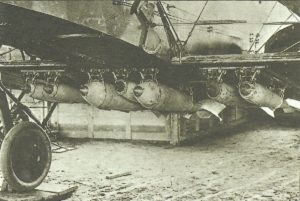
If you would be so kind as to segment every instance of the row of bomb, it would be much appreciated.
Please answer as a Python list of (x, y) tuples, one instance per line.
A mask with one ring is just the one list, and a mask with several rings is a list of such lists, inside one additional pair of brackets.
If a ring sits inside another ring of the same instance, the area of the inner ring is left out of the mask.
[(138, 84), (128, 81), (118, 80), (113, 84), (98, 80), (90, 81), (79, 89), (63, 83), (50, 84), (40, 83), (36, 80), (30, 87), (29, 94), (33, 98), (52, 102), (71, 103), (88, 103), (100, 109), (112, 110), (129, 111), (145, 110), (145, 109), (163, 112), (186, 113), (193, 113), (201, 111), (206, 111), (218, 117), (220, 112), (227, 106), (248, 107), (260, 107), (270, 115), (274, 117), (274, 111), (279, 108), (293, 108), (300, 109), (300, 102), (292, 99), (285, 99), (277, 93), (258, 83), (246, 81), (239, 84), (238, 87), (227, 84), (223, 82), (215, 81), (208, 81), (206, 85), (207, 96), (210, 98), (199, 101), (194, 101), (193, 96), (185, 93), (152, 80), (142, 82)]

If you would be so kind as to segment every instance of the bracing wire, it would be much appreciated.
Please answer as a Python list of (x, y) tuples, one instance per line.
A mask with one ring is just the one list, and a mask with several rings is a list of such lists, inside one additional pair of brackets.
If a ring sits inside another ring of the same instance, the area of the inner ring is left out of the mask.
[(16, 48), (12, 48), (14, 49), (11, 49), (5, 52), (0, 54), (0, 56), (3, 56), (7, 54), (12, 52), (12, 51), (16, 50)]
[[(270, 11), (267, 17), (266, 23), (268, 21), (271, 15), (277, 4), (277, 1), (276, 1)], [(254, 45), (256, 41), (254, 39), (248, 51), (251, 51), (253, 46), (254, 46)], [(263, 24), (260, 29), (258, 33), (261, 34), (262, 31), (264, 27), (264, 24)]]
[[(266, 45), (267, 41), (266, 41), (256, 50), (256, 54), (258, 52)], [(280, 25), (273, 34), (273, 35), (277, 33), (281, 28), (283, 25)], [(293, 15), (294, 17), (294, 15), (292, 12), (289, 16), (284, 22), (288, 21)]]
[[(197, 20), (195, 21), (190, 20), (190, 19), (179, 17), (169, 13), (168, 15), (170, 19), (175, 21), (180, 23), (179, 24), (179, 25), (184, 24), (193, 24), (193, 26), (189, 33), (187, 38), (184, 42), (183, 47), (185, 46), (192, 35), (196, 26), (198, 25), (197, 22), (198, 22), (206, 7), (208, 2), (208, 0), (207, 0), (200, 13), (198, 16), (194, 14), (189, 12), (189, 11), (179, 8), (172, 4), (167, 4), (169, 5), (173, 8), (184, 13), (188, 14), (188, 15), (196, 17), (197, 16)], [(289, 10), (291, 14), (284, 22), (286, 22), (292, 17), (294, 17), (298, 22), (300, 21), (297, 17), (294, 12), (292, 12), (289, 8)], [(266, 22), (268, 21), (277, 4), (277, 2), (275, 2), (268, 15), (267, 18)], [(226, 36), (237, 38), (239, 38), (238, 37), (223, 33), (214, 31), (214, 33), (220, 34)], [(258, 52), (265, 46), (266, 42), (260, 46), (255, 52)], [(251, 51), (255, 43), (255, 40), (254, 40), (250, 47), (248, 51)], [(261, 33), (265, 25), (263, 23), (260, 29), (259, 34)], [(274, 34), (278, 32), (283, 25), (280, 25), (276, 31), (275, 30)], [(124, 3), (121, 5), (130, 7), (131, 5), (130, 3), (124, 4)], [(159, 14), (157, 12), (153, 13), (157, 16), (159, 16)], [(252, 24), (261, 24), (257, 22), (255, 23)], [(247, 33), (241, 32), (242, 34), (246, 34)], [(157, 24), (157, 26), (162, 26), (159, 24)], [(187, 29), (182, 27), (181, 29)], [(222, 24), (219, 25), (223, 26)], [(248, 21), (247, 24), (249, 24)]]
[(173, 8), (184, 13), (185, 13), (194, 17), (196, 17), (198, 16), (186, 10), (179, 8), (172, 4), (167, 3), (163, 3), (171, 6), (173, 7), (171, 8)]
[(197, 24), (197, 22), (198, 22), (206, 7), (208, 3), (208, 0), (207, 0), (202, 8), (202, 9), (199, 14), (195, 22), (194, 23), (192, 28), (188, 35), (186, 40), (184, 42), (182, 46), (184, 48), (190, 38), (191, 37), (194, 30)]
[(297, 42), (291, 45), (285, 49), (280, 52), (281, 53), (283, 53), (294, 47), (300, 43), (300, 41), (297, 41)]

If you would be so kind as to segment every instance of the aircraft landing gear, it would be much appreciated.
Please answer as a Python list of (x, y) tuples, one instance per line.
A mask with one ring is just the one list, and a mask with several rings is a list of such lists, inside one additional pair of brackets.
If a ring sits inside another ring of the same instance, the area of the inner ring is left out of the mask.
[[(3, 134), (4, 138), (2, 140), (0, 156), (0, 166), (6, 185), (4, 185), (4, 190), (10, 190), (21, 192), (33, 190), (36, 187), (44, 180), (49, 170), (51, 163), (51, 147), (50, 140), (46, 132), (46, 124), (50, 117), (56, 105), (55, 103), (42, 123), (31, 113), (30, 109), (21, 103), (19, 99), (14, 96), (0, 81), (0, 115), (3, 128)], [(10, 111), (6, 96), (8, 96), (15, 104), (19, 111), (27, 116), (20, 122), (13, 126), (12, 112)], [(35, 122), (28, 122), (28, 117), (34, 121)]]
[(16, 125), (6, 134), (2, 144), (1, 151), (1, 158), (0, 160), (1, 170), (6, 181), (11, 188), (19, 192), (31, 190), (38, 186), (42, 182), (46, 176), (49, 170), (51, 162), (51, 148), (50, 141), (48, 137), (44, 131), (38, 126), (34, 123), (30, 122), (21, 122)]

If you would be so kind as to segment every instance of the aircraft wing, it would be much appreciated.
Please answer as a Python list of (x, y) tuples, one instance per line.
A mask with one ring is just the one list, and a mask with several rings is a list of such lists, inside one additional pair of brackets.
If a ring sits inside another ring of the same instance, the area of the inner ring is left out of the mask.
[(62, 19), (42, 13), (7, 4), (0, 2), (0, 35), (2, 44), (8, 45), (25, 51), (27, 54), (35, 56), (45, 60), (52, 60), (77, 66), (102, 67), (100, 68), (124, 67), (145, 68), (150, 67), (165, 66), (166, 62), (153, 55), (148, 54), (140, 48), (121, 40), (99, 31)]
[(25, 63), (5, 63), (0, 64), (0, 69), (6, 68), (22, 70), (23, 69), (69, 69), (73, 70), (84, 68), (105, 68), (133, 68), (137, 69), (158, 68), (164, 80), (180, 82), (183, 80), (187, 80), (195, 74), (188, 69), (199, 68), (211, 68), (215, 67), (220, 68), (226, 68), (231, 67), (235, 68), (259, 66), (267, 66), (276, 63), (291, 63), (300, 62), (300, 57), (299, 53), (275, 53), (230, 55), (187, 56), (180, 58), (175, 58), (169, 62), (163, 60), (153, 55), (146, 53), (143, 49), (119, 39), (99, 31), (62, 19), (42, 13), (7, 4), (0, 2), (0, 37), (2, 43), (25, 51), (27, 54), (41, 58), (44, 61), (51, 60), (62, 64), (37, 64), (33, 62)]

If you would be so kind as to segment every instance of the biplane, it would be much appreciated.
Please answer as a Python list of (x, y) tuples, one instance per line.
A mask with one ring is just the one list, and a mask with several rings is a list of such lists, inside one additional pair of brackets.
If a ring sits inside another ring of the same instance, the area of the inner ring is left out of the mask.
[[(38, 186), (47, 175), (51, 162), (51, 148), (48, 133), (47, 123), (58, 103), (85, 103), (101, 109), (125, 111), (150, 110), (160, 113), (170, 113), (191, 114), (195, 113), (199, 116), (212, 115), (222, 120), (220, 113), (227, 107), (261, 108), (268, 114), (276, 118), (276, 112), (292, 112), (300, 110), (300, 83), (298, 79), (300, 58), (300, 27), (297, 23), (291, 24), (275, 33), (266, 43), (264, 53), (242, 53), (234, 45), (228, 48), (235, 51), (230, 54), (191, 54), (186, 49), (186, 41), (180, 41), (166, 8), (160, 0), (150, 3), (146, 1), (136, 0), (131, 4), (124, 1), (113, 1), (118, 6), (129, 5), (131, 14), (136, 15), (141, 25), (139, 47), (97, 30), (46, 14), (0, 2), (0, 43), (20, 50), (23, 60), (19, 61), (0, 61), (1, 78), (0, 87), (0, 114), (3, 126), (3, 139), (1, 147), (1, 169), (4, 177), (10, 187), (17, 191), (29, 191)], [(52, 103), (49, 112), (43, 121), (38, 120), (21, 101), (25, 93), (34, 98)], [(159, 16), (168, 41), (168, 48), (161, 47), (159, 38), (152, 28), (157, 25), (153, 20), (154, 15)], [(280, 1), (297, 14), (300, 7), (298, 2)], [(14, 112), (8, 105), (7, 97), (14, 101)], [(20, 96), (16, 97), (10, 90), (21, 90)], [(200, 14), (193, 26), (199, 24)], [(234, 23), (227, 20), (222, 23)], [(210, 21), (203, 24), (217, 23)], [(19, 121), (15, 120), (18, 115)]]

